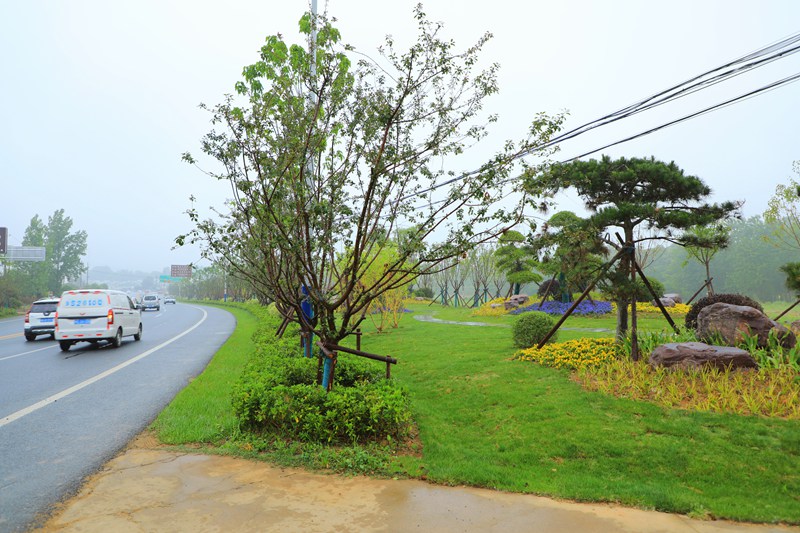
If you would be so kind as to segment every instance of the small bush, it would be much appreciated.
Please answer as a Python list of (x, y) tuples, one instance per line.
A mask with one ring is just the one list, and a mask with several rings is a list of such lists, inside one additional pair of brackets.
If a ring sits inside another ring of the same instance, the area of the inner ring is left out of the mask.
[[(649, 302), (653, 300), (653, 296), (648, 289), (641, 278), (637, 278), (636, 283), (636, 296), (637, 302)], [(648, 276), (648, 281), (653, 290), (658, 298), (663, 297), (665, 289), (663, 284), (659, 280), (649, 277)]]
[(335, 444), (363, 444), (371, 442), (394, 441), (399, 442), (407, 438), (411, 425), (410, 403), (407, 391), (388, 379), (377, 383), (360, 382), (351, 387), (336, 387), (328, 393), (320, 386), (310, 384), (278, 385), (265, 388), (261, 382), (251, 382), (251, 386), (246, 389), (240, 388), (234, 399), (234, 409), (242, 428), (259, 433), (267, 433), (284, 439)]
[(433, 289), (430, 287), (420, 287), (413, 291), (412, 295), (416, 297), (421, 297), (431, 299), (433, 298)]
[(551, 279), (543, 281), (539, 286), (537, 292), (538, 297), (542, 298), (546, 295), (550, 296), (554, 298), (560, 298), (561, 290), (560, 284), (558, 279)]
[(296, 334), (288, 331), (283, 339), (276, 339), (273, 330), (260, 330), (252, 336), (257, 348), (245, 367), (233, 391), (232, 404), (240, 429), (257, 434), (304, 442), (346, 444), (362, 444), (404, 440), (411, 428), (410, 408), (407, 391), (393, 382), (385, 379), (383, 365), (347, 354), (340, 355), (335, 369), (333, 391), (327, 392), (316, 384), (318, 359), (301, 357), (302, 352)]
[(738, 294), (726, 294), (716, 294), (702, 298), (693, 304), (690, 309), (685, 318), (685, 324), (687, 328), (697, 329), (697, 318), (702, 309), (710, 305), (717, 303), (724, 303), (741, 306), (749, 306), (763, 312), (763, 307), (756, 301), (746, 296)]
[[(513, 340), (516, 347), (523, 348), (529, 348), (541, 342), (552, 328), (555, 323), (553, 319), (546, 313), (537, 311), (533, 311), (522, 314), (512, 327)], [(557, 333), (552, 336), (550, 340), (553, 341), (557, 339)]]

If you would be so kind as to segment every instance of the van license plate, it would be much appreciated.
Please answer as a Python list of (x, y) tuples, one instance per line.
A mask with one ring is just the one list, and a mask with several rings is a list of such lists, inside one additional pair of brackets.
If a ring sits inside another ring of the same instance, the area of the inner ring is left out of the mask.
[(51, 323), (53, 322), (53, 318), (41, 318), (40, 321), (42, 323)]
[(77, 319), (73, 322), (76, 324), (90, 324), (92, 320), (88, 319)]

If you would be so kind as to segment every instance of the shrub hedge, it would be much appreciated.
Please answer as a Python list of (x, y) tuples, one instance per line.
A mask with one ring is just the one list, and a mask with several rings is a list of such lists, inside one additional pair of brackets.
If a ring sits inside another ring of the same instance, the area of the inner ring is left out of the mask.
[(241, 430), (262, 434), (269, 434), (282, 439), (338, 444), (362, 444), (370, 442), (401, 441), (407, 437), (412, 422), (408, 392), (393, 381), (385, 379), (383, 367), (377, 363), (346, 354), (339, 356), (335, 370), (333, 390), (328, 392), (315, 384), (318, 363), (316, 358), (303, 358), (295, 330), (288, 329), (283, 339), (276, 339), (273, 331), (266, 327), (254, 334), (257, 347), (234, 389), (232, 403)]

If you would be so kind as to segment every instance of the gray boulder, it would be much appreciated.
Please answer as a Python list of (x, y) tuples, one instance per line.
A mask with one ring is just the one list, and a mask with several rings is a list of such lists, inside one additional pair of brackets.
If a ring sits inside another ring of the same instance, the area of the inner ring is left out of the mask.
[(679, 293), (665, 293), (662, 298), (668, 298), (672, 300), (676, 303), (683, 303), (683, 301)]
[[(673, 299), (665, 297), (663, 297), (659, 299), (661, 303), (662, 306), (666, 308), (670, 307), (674, 307), (676, 303)], [(657, 306), (657, 302), (654, 300), (651, 305)]]
[(740, 368), (757, 368), (757, 363), (747, 351), (738, 348), (727, 346), (714, 346), (699, 342), (684, 342), (682, 343), (669, 343), (655, 347), (648, 360), (651, 366), (658, 366), (682, 368), (698, 368), (704, 366), (709, 366), (719, 369), (730, 367), (735, 369)]
[(505, 302), (505, 309), (514, 309), (521, 306), (526, 304), (530, 299), (528, 295), (522, 294), (516, 294), (508, 298)]
[(762, 312), (752, 307), (735, 305), (723, 303), (716, 303), (703, 308), (700, 312), (697, 319), (697, 336), (704, 341), (721, 338), (726, 345), (733, 346), (739, 343), (747, 336), (757, 335), (758, 339), (757, 344), (760, 349), (766, 347), (770, 332), (774, 331), (783, 347), (790, 348), (796, 344), (796, 335), (781, 324), (772, 320)]

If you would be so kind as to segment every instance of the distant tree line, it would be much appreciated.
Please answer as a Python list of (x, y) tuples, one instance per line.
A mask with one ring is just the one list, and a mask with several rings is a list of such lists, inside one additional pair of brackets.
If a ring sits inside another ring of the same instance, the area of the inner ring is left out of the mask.
[[(719, 251), (713, 258), (709, 267), (715, 292), (743, 294), (760, 301), (794, 300), (796, 295), (786, 287), (786, 274), (780, 269), (783, 265), (797, 260), (797, 250), (776, 247), (769, 239), (777, 229), (776, 225), (765, 222), (760, 215), (742, 220), (730, 221), (730, 234), (728, 247)], [(705, 268), (701, 262), (688, 259), (686, 248), (674, 245), (661, 248), (659, 257), (646, 269), (646, 273), (662, 282), (667, 292), (677, 292), (688, 299), (706, 280)]]
[(33, 217), (25, 231), (21, 246), (45, 248), (45, 260), (40, 262), (12, 262), (0, 257), (2, 272), (0, 279), (0, 307), (17, 307), (46, 296), (59, 296), (65, 289), (78, 285), (87, 268), (82, 260), (87, 248), (87, 232), (82, 230), (72, 231), (73, 221), (62, 208), (54, 212), (45, 223), (38, 214)]

